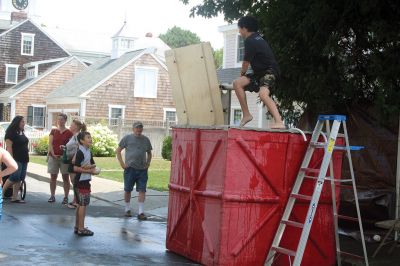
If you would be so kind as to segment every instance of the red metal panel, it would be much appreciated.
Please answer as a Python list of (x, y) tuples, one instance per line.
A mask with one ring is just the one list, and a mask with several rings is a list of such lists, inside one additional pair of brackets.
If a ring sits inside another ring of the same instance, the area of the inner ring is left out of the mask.
[(197, 261), (208, 261), (212, 262), (214, 257), (218, 257), (219, 237), (219, 225), (221, 221), (220, 215), (222, 194), (225, 168), (226, 131), (189, 129), (179, 129), (174, 131), (172, 168), (170, 186), (170, 197), (167, 236), (167, 248), (178, 253)]
[[(206, 265), (263, 265), (274, 236), (285, 205), (305, 152), (307, 145), (298, 134), (236, 130), (238, 129), (221, 130), (173, 129), (173, 150), (167, 234), (167, 249)], [(329, 245), (325, 245), (326, 239), (313, 236), (327, 234), (326, 226), (331, 220), (327, 218), (316, 222), (317, 226), (313, 226), (312, 237), (316, 247), (310, 247), (311, 253), (319, 252), (318, 247), (323, 248), (335, 243), (329, 240)], [(295, 206), (300, 209), (298, 215), (302, 215), (307, 206)], [(322, 218), (328, 215), (321, 203)], [(334, 258), (334, 254), (327, 253), (325, 260)]]

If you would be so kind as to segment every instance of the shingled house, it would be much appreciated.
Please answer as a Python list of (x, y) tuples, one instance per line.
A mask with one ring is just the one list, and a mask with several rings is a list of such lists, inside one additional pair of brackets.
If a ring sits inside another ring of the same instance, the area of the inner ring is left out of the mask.
[[(47, 117), (47, 109), (46, 96), (52, 91), (77, 74), (84, 70), (87, 66), (75, 56), (70, 56), (56, 63), (38, 76), (33, 75), (27, 77), (16, 85), (0, 93), (0, 101), (5, 107), (10, 109), (9, 112), (13, 118), (16, 115), (21, 115), (27, 118), (26, 120), (28, 124), (36, 128), (43, 129), (48, 123), (51, 127), (52, 121), (52, 117)], [(23, 66), (28, 68), (32, 66), (37, 69), (41, 67), (42, 64), (46, 64), (46, 61), (30, 62)], [(74, 115), (77, 115), (80, 110), (66, 109), (61, 111)]]
[[(14, 86), (26, 78), (36, 77), (54, 65), (70, 55), (67, 51), (47, 34), (42, 29), (29, 19), (27, 19), (0, 33), (0, 92), (5, 90)], [(10, 119), (9, 115), (10, 107), (6, 108), (4, 104), (0, 104), (0, 121)], [(29, 65), (29, 63), (38, 61), (43, 63), (34, 65)]]
[[(176, 114), (172, 95), (172, 91), (166, 66), (163, 59), (160, 55), (160, 49), (169, 48), (164, 44), (158, 48), (135, 49), (137, 38), (132, 38), (127, 30), (127, 26), (125, 22), (122, 27), (112, 38), (112, 47), (111, 56), (99, 60), (60, 86), (56, 88), (46, 96), (46, 105), (48, 109), (48, 115), (50, 120), (53, 115), (61, 110), (69, 109), (76, 110), (82, 118), (108, 118), (110, 125), (115, 125), (119, 117), (128, 120), (168, 121), (175, 122)], [(159, 43), (157, 39), (152, 42), (152, 36), (148, 36), (147, 43), (148, 48), (153, 43)]]

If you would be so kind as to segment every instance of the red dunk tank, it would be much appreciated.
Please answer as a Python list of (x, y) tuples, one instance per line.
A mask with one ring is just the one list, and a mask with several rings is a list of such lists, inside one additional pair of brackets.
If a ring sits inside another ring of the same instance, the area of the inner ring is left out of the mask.
[[(306, 142), (301, 135), (285, 131), (279, 132), (250, 130), (227, 128), (173, 128), (173, 149), (167, 233), (167, 249), (204, 265), (263, 265), (269, 250), (306, 150), (310, 136)], [(301, 265), (335, 265), (335, 245), (331, 201), (330, 184), (326, 183), (321, 198)], [(301, 230), (288, 228), (280, 246), (295, 250)], [(308, 202), (300, 202), (295, 207), (292, 219), (302, 221), (307, 214)], [(341, 178), (342, 152), (333, 154), (335, 178)], [(304, 183), (301, 192), (308, 195), (312, 194), (314, 180), (311, 179)], [(317, 168), (322, 160), (322, 152), (314, 155), (310, 167)], [(289, 258), (283, 255), (275, 261), (273, 265), (290, 265)], [(336, 197), (338, 201), (338, 188)]]

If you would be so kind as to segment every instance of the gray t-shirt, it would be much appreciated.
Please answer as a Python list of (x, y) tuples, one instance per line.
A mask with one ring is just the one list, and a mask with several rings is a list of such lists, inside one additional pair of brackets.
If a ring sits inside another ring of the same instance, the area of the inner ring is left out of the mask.
[(125, 164), (130, 167), (137, 169), (146, 169), (146, 152), (150, 152), (152, 150), (152, 146), (149, 139), (145, 135), (135, 136), (134, 134), (130, 134), (123, 137), (119, 144), (120, 149), (125, 149)]

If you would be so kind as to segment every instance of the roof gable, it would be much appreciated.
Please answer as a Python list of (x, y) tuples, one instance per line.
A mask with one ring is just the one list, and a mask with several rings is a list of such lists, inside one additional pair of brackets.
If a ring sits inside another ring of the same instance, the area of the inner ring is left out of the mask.
[(48, 95), (47, 98), (79, 97), (86, 97), (88, 93), (92, 91), (130, 64), (146, 52), (144, 49), (130, 52), (128, 52), (116, 59), (112, 59), (109, 57), (102, 59), (97, 62), (78, 74), (70, 80), (64, 83), (64, 84), (57, 88)]
[(9, 33), (17, 29), (26, 23), (29, 23), (33, 25), (36, 29), (40, 31), (53, 42), (61, 49), (67, 54), (70, 55), (72, 55), (61, 45), (51, 36), (42, 28), (29, 19), (23, 21), (22, 22), (17, 24), (9, 29), (1, 33), (0, 32), (0, 37), (4, 36)]
[(34, 78), (25, 79), (14, 86), (6, 90), (0, 94), (0, 98), (4, 99), (7, 98), (12, 98), (16, 96), (23, 91), (36, 83), (55, 71), (74, 59), (84, 66), (87, 67), (83, 62), (73, 55), (72, 57), (65, 58), (65, 59), (47, 70), (45, 72)]

